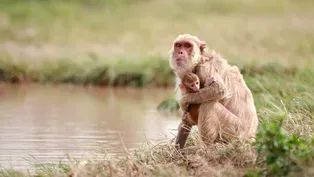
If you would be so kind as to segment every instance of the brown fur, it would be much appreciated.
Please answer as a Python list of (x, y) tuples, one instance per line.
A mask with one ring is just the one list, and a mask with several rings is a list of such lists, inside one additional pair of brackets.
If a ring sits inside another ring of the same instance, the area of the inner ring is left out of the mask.
[[(206, 145), (210, 145), (212, 142), (222, 140), (226, 142), (238, 137), (241, 140), (246, 140), (250, 141), (254, 140), (258, 123), (258, 119), (252, 94), (250, 90), (247, 86), (237, 66), (230, 66), (227, 61), (214, 51), (206, 51), (205, 42), (199, 40), (197, 37), (186, 34), (178, 36), (178, 38), (174, 42), (182, 40), (189, 41), (194, 44), (193, 54), (184, 66), (177, 66), (175, 60), (175, 52), (172, 46), (170, 53), (170, 60), (169, 58), (170, 67), (174, 70), (177, 77), (177, 86), (183, 73), (187, 71), (195, 72), (198, 76), (202, 86), (205, 82), (207, 77), (212, 76), (216, 78), (216, 82), (207, 87), (203, 88), (198, 93), (191, 93), (183, 95), (179, 101), (181, 108), (188, 104), (201, 104), (199, 108), (198, 127), (200, 137)], [(179, 144), (181, 149), (183, 147), (191, 127), (191, 125), (183, 121), (181, 121), (176, 142), (176, 144)], [(182, 130), (182, 126), (186, 126), (188, 129)], [(199, 47), (203, 45), (203, 49)]]

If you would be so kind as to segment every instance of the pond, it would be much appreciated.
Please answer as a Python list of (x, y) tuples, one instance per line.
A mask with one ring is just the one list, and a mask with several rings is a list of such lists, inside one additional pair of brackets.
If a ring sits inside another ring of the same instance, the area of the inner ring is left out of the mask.
[(157, 105), (163, 100), (173, 93), (171, 89), (150, 89), (114, 88), (104, 88), (88, 86), (84, 87), (69, 85), (30, 85), (0, 85), (0, 163), (2, 167), (7, 168), (22, 169), (31, 168), (33, 164), (54, 163), (58, 163), (60, 159), (66, 159), (67, 155), (78, 160), (91, 159), (100, 159), (107, 154), (112, 155), (123, 152), (125, 148), (129, 150), (140, 147), (147, 141), (153, 141), (155, 142), (173, 139), (176, 133), (179, 122), (179, 118), (173, 114), (167, 114), (161, 113), (156, 110)]

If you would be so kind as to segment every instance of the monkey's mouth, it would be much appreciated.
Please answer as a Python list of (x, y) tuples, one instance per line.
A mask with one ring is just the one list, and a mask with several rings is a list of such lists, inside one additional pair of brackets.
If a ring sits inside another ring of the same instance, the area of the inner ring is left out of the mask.
[(184, 66), (186, 63), (184, 59), (177, 59), (176, 62), (177, 66)]
[(176, 62), (181, 62), (179, 63), (185, 62), (185, 59), (183, 58), (178, 58), (177, 57)]

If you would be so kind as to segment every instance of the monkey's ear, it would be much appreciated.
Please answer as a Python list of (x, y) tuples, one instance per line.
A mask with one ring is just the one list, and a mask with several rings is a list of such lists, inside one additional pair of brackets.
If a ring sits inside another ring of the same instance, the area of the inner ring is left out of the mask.
[(201, 41), (200, 46), (200, 50), (202, 54), (205, 50), (206, 46), (207, 45), (205, 41)]
[(185, 92), (185, 86), (181, 83), (180, 85), (179, 83), (179, 87), (182, 92)]

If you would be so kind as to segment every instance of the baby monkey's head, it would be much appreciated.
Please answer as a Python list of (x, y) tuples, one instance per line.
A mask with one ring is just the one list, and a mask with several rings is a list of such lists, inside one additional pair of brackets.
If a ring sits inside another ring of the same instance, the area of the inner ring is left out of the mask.
[(187, 72), (189, 73), (186, 73), (182, 79), (182, 83), (186, 88), (188, 92), (198, 92), (200, 88), (200, 86), (199, 77), (195, 74), (191, 72)]

